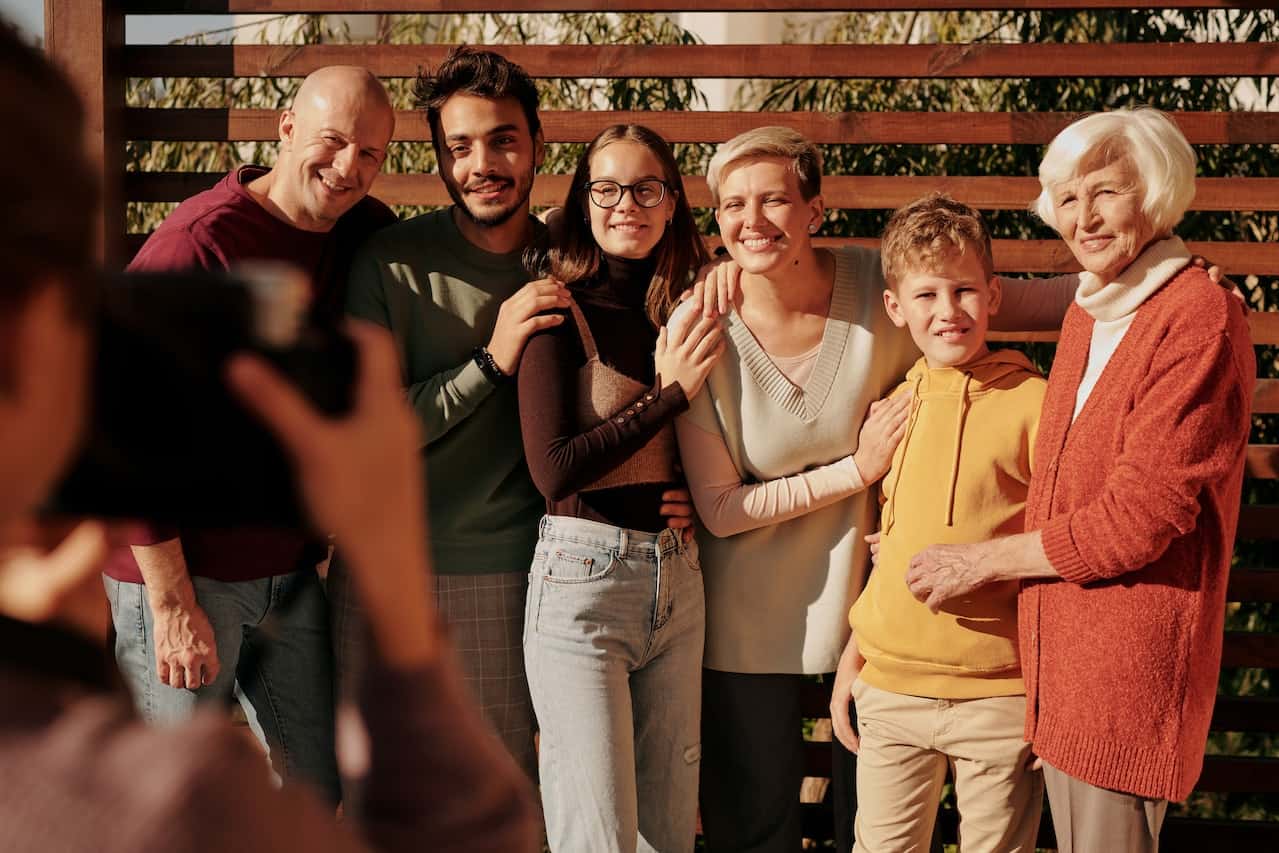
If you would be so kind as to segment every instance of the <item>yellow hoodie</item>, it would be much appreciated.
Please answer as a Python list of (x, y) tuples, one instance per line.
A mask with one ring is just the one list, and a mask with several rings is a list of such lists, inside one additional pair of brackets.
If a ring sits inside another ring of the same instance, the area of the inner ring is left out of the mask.
[(959, 368), (930, 369), (921, 357), (897, 391), (910, 387), (916, 392), (905, 435), (882, 484), (881, 546), (878, 563), (848, 617), (866, 664), (860, 675), (866, 683), (890, 692), (935, 698), (968, 699), (1023, 694), (1017, 647), (1017, 582), (993, 583), (948, 604), (935, 616), (912, 595), (904, 580), (911, 556), (931, 545), (977, 542), (1021, 532), (1031, 469), (1031, 456), (1046, 382), (1020, 352), (999, 350)]

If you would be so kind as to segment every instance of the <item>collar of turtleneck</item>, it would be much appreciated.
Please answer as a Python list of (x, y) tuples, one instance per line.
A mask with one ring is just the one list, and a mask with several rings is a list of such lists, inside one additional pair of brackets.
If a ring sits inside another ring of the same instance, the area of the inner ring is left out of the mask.
[(651, 257), (640, 259), (628, 259), (601, 253), (600, 269), (585, 285), (584, 289), (595, 299), (620, 305), (642, 308), (646, 304), (647, 292), (656, 268), (656, 260)]
[(1133, 313), (1152, 295), (1190, 262), (1192, 256), (1178, 237), (1170, 237), (1151, 244), (1112, 282), (1103, 282), (1098, 276), (1085, 271), (1080, 274), (1080, 284), (1076, 293), (1075, 302), (1097, 321), (1114, 321)]

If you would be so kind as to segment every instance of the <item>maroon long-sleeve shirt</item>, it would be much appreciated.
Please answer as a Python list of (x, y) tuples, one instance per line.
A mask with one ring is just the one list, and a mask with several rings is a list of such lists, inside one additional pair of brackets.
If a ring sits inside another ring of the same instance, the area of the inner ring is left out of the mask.
[[(247, 185), (267, 172), (264, 167), (245, 165), (225, 176), (216, 186), (183, 202), (151, 235), (128, 267), (132, 271), (224, 270), (237, 263), (252, 260), (281, 260), (307, 272), (314, 286), (313, 311), (320, 319), (335, 320), (340, 316), (351, 258), (359, 245), (372, 232), (396, 220), (395, 214), (380, 201), (367, 196), (341, 217), (328, 233), (299, 229), (273, 215), (248, 192)], [(180, 538), (189, 574), (230, 582), (250, 580), (285, 574), (317, 563), (325, 551), (298, 533), (271, 529), (214, 530), (139, 524), (133, 544), (145, 545)], [(104, 574), (123, 582), (141, 583), (143, 579), (129, 547), (115, 549), (104, 567)]]

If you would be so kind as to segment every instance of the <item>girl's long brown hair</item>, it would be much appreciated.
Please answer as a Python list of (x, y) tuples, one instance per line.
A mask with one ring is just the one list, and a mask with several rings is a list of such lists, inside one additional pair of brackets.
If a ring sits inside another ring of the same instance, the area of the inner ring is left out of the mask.
[(668, 193), (672, 194), (675, 202), (673, 217), (653, 251), (656, 261), (656, 269), (646, 297), (646, 314), (655, 327), (662, 325), (677, 302), (680, 294), (690, 286), (692, 273), (709, 259), (683, 191), (678, 168), (669, 146), (661, 136), (645, 126), (633, 124), (616, 124), (605, 129), (593, 139), (579, 161), (564, 205), (561, 235), (548, 254), (551, 276), (567, 283), (580, 281), (596, 274), (600, 266), (601, 251), (590, 229), (586, 185), (590, 178), (590, 165), (595, 153), (611, 143), (626, 141), (640, 144), (654, 154), (661, 166)]

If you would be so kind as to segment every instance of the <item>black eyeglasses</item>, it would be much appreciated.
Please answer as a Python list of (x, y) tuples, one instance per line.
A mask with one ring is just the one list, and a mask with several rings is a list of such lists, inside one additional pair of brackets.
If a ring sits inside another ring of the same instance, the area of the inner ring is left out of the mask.
[(609, 180), (600, 180), (587, 182), (584, 188), (592, 203), (601, 208), (612, 208), (619, 204), (625, 192), (630, 191), (634, 202), (642, 208), (653, 208), (663, 202), (667, 189), (666, 183), (658, 179), (647, 179), (628, 185)]

